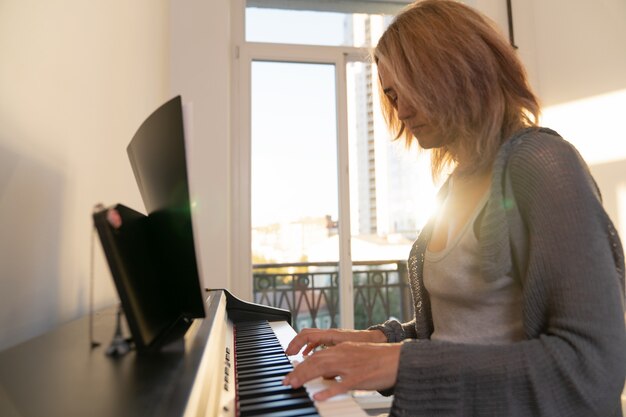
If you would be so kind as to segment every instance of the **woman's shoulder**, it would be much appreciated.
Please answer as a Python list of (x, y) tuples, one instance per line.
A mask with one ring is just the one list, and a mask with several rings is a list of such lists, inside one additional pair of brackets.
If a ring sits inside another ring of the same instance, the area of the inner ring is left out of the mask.
[(503, 146), (499, 157), (504, 160), (513, 178), (519, 175), (528, 176), (536, 176), (538, 180), (545, 176), (583, 171), (586, 176), (589, 168), (575, 147), (553, 130), (541, 127), (534, 127), (525, 129), (512, 136)]
[(500, 156), (510, 160), (513, 158), (517, 161), (521, 163), (525, 161), (531, 162), (547, 158), (572, 158), (577, 160), (581, 159), (579, 153), (571, 143), (567, 141), (555, 131), (551, 129), (543, 127), (530, 127), (517, 132), (509, 138), (502, 147)]
[(502, 153), (500, 157), (513, 186), (516, 196), (526, 193), (542, 192), (546, 195), (552, 193), (559, 194), (566, 189), (579, 188), (591, 189), (593, 194), (598, 194), (598, 190), (587, 165), (575, 147), (552, 129), (538, 127), (526, 129), (513, 137), (503, 145)]

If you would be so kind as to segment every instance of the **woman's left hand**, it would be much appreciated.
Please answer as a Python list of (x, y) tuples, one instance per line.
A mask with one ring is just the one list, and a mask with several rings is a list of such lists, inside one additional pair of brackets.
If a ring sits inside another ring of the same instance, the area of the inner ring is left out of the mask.
[(284, 378), (283, 385), (290, 385), (294, 388), (298, 388), (308, 381), (318, 377), (331, 378), (339, 376), (340, 380), (329, 388), (315, 394), (314, 399), (320, 401), (353, 389), (378, 390), (389, 388), (395, 384), (398, 370), (401, 344), (345, 342), (316, 352), (306, 357), (304, 361), (295, 367), (295, 369)]

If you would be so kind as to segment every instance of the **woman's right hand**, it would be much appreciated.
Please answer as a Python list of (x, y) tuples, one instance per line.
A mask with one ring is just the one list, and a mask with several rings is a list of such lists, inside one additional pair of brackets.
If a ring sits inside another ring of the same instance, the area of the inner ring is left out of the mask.
[(383, 332), (379, 330), (355, 330), (333, 329), (325, 329), (305, 328), (293, 339), (286, 349), (285, 353), (289, 356), (298, 354), (303, 347), (305, 348), (301, 355), (306, 356), (316, 348), (320, 346), (332, 346), (344, 342), (386, 343), (387, 340)]

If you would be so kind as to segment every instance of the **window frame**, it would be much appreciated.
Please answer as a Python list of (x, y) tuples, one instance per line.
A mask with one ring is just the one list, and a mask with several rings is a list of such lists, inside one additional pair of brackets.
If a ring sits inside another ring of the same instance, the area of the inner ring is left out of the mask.
[(347, 83), (346, 69), (349, 62), (368, 62), (370, 50), (364, 47), (334, 46), (324, 46), (249, 42), (245, 41), (245, 0), (235, 0), (232, 5), (233, 20), (232, 18), (233, 60), (231, 117), (233, 139), (231, 149), (231, 175), (232, 181), (231, 212), (234, 217), (232, 221), (231, 266), (233, 290), (252, 300), (251, 207), (251, 69), (253, 61), (264, 61), (298, 63), (329, 64), (335, 66), (335, 78), (337, 137), (339, 224), (339, 292), (340, 328), (354, 328), (354, 299), (353, 280), (344, 277), (352, 277), (350, 212), (350, 200)]

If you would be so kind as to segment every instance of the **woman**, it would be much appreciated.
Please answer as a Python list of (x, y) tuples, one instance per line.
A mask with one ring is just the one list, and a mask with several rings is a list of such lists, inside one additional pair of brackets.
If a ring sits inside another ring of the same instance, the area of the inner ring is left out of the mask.
[(309, 353), (322, 344), (331, 347), (311, 354), (282, 383), (296, 387), (313, 378), (341, 376), (340, 382), (315, 396), (318, 401), (351, 389), (375, 389), (394, 394), (391, 415), (434, 416), (621, 416), (620, 395), (624, 382), (626, 362), (626, 339), (624, 323), (624, 263), (622, 246), (611, 222), (603, 209), (597, 187), (576, 150), (553, 131), (536, 126), (540, 107), (528, 84), (523, 67), (507, 41), (479, 13), (457, 2), (429, 0), (413, 4), (399, 15), (381, 37), (374, 54), (384, 98), (382, 105), (389, 126), (409, 143), (416, 140), (421, 148), (432, 150), (433, 174), (440, 177), (446, 169), (454, 170), (440, 190), (441, 208), (419, 234), (409, 256), (409, 277), (415, 309), (415, 319), (404, 324), (392, 320), (364, 331), (306, 329), (294, 338), (286, 354)]

